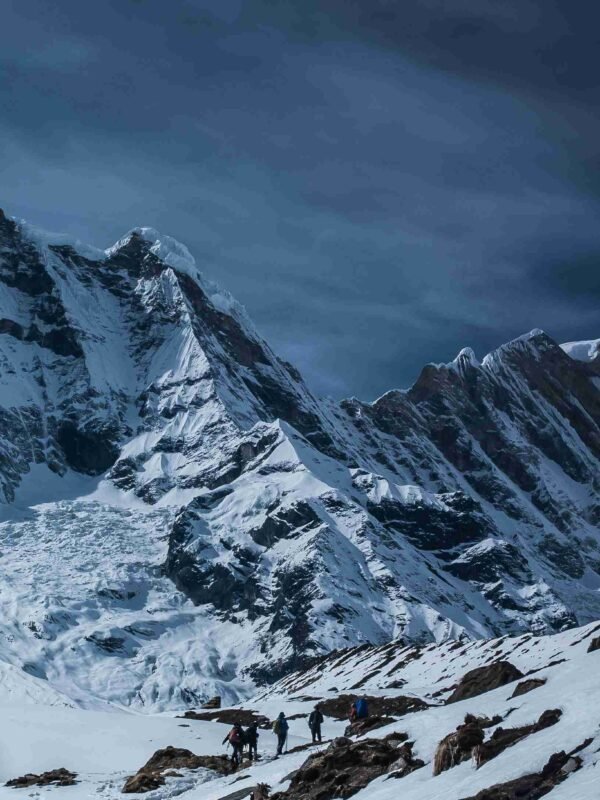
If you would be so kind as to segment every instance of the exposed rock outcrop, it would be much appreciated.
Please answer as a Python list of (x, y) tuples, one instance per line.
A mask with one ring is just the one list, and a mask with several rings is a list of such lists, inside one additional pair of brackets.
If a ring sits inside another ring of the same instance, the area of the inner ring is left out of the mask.
[(483, 726), (480, 720), (470, 715), (466, 715), (465, 722), (457, 727), (456, 731), (446, 736), (439, 744), (434, 755), (433, 768), (434, 776), (455, 766), (463, 761), (470, 759), (474, 748), (482, 744), (485, 737)]
[(558, 723), (562, 714), (560, 709), (545, 710), (536, 723), (514, 728), (497, 727), (489, 739), (473, 749), (473, 758), (478, 767), (494, 758), (506, 749), (532, 734), (539, 732)]
[(343, 737), (334, 740), (327, 749), (310, 757), (292, 776), (290, 786), (286, 791), (274, 794), (271, 800), (333, 800), (333, 798), (347, 798), (352, 796), (378, 776), (388, 773), (395, 773), (393, 777), (400, 777), (422, 766), (423, 762), (413, 759), (410, 747), (402, 746), (398, 748), (398, 739), (394, 736), (383, 740), (367, 739), (355, 742)]
[(18, 778), (9, 780), (6, 784), (7, 787), (16, 788), (26, 788), (34, 786), (69, 786), (77, 783), (77, 774), (64, 768), (60, 768), (39, 774), (27, 774)]
[(201, 768), (209, 769), (223, 775), (231, 774), (236, 768), (226, 756), (199, 756), (186, 749), (169, 746), (155, 752), (151, 758), (139, 769), (137, 773), (127, 779), (122, 789), (122, 793), (141, 793), (151, 791), (165, 783), (166, 773), (173, 770), (184, 769), (195, 770)]
[[(418, 697), (408, 696), (386, 697), (366, 695), (362, 695), (367, 701), (370, 715), (381, 717), (399, 717), (425, 708), (429, 705)], [(360, 695), (342, 694), (335, 698), (329, 698), (319, 702), (319, 707), (324, 715), (340, 720), (349, 718), (350, 708)]]
[(562, 751), (552, 755), (544, 767), (540, 772), (528, 774), (516, 779), (501, 784), (497, 784), (462, 800), (537, 800), (552, 791), (553, 788), (568, 778), (570, 774), (576, 771), (581, 767), (582, 761), (578, 756), (571, 756)]
[(201, 705), (203, 709), (221, 709), (221, 696), (216, 696), (211, 698)]
[(473, 669), (464, 675), (446, 702), (452, 703), (471, 698), (505, 685), (524, 677), (520, 670), (508, 661), (498, 661), (491, 664)]
[(227, 709), (195, 712), (197, 711), (186, 711), (182, 718), (194, 720), (211, 721), (232, 725), (238, 722), (243, 726), (247, 726), (255, 723), (261, 728), (265, 729), (270, 727), (270, 721), (266, 716), (262, 715), (255, 711), (246, 709), (237, 709)]
[(360, 736), (364, 735), (376, 729), (393, 723), (395, 718), (391, 717), (374, 715), (370, 715), (368, 718), (357, 720), (347, 726), (344, 732), (344, 737)]

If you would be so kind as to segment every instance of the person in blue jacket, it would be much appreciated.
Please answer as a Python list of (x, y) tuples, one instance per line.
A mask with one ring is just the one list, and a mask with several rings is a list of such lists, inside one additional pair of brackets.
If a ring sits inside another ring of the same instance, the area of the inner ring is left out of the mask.
[(368, 717), (368, 705), (366, 697), (362, 697), (357, 700), (355, 704), (356, 708), (356, 719), (364, 719)]

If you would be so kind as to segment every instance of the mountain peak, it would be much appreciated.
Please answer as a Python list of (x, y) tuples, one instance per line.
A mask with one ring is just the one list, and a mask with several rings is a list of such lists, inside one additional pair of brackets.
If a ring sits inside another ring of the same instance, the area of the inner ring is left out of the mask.
[(147, 244), (150, 252), (163, 262), (178, 272), (188, 275), (198, 282), (202, 279), (194, 258), (186, 246), (172, 237), (163, 234), (151, 227), (137, 227), (132, 229), (111, 246), (104, 251), (106, 256), (110, 258), (129, 245), (134, 238), (141, 240)]

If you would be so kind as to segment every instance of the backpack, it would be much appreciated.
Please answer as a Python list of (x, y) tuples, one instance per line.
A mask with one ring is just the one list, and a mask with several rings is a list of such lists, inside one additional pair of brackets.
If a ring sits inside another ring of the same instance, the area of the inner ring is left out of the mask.
[(272, 723), (272, 729), (274, 733), (278, 735), (281, 731), (280, 721), (281, 720), (277, 719)]
[(234, 727), (230, 733), (229, 738), (229, 742), (233, 745), (242, 743), (242, 733), (239, 729)]
[(367, 701), (361, 698), (356, 701), (356, 706), (357, 718), (364, 718), (368, 716), (368, 712)]

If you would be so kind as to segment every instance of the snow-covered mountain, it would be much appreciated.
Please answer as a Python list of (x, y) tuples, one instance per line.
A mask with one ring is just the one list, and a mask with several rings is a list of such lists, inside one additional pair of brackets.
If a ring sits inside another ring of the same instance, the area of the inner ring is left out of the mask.
[(186, 247), (148, 228), (137, 228), (103, 252), (0, 216), (0, 481), (1, 493), (0, 658), (82, 705), (122, 704), (152, 710), (186, 707), (217, 692), (231, 701), (329, 651), (364, 643), (380, 644), (403, 637), (419, 643), (517, 633), (558, 631), (600, 618), (600, 362), (572, 344), (563, 349), (539, 330), (499, 347), (479, 364), (471, 350), (463, 350), (451, 364), (427, 365), (411, 390), (389, 392), (371, 405), (352, 399), (338, 404), (314, 397), (295, 368), (276, 356), (232, 297), (203, 279)]

